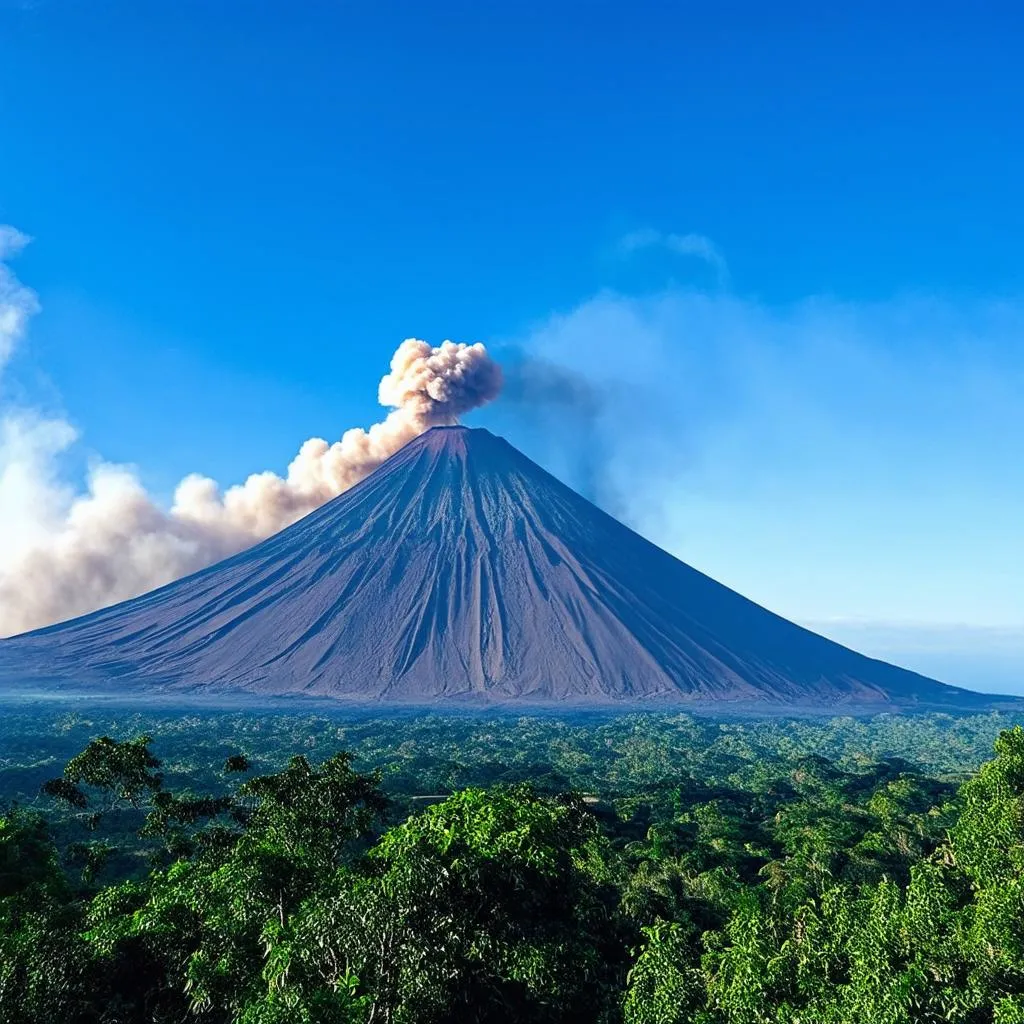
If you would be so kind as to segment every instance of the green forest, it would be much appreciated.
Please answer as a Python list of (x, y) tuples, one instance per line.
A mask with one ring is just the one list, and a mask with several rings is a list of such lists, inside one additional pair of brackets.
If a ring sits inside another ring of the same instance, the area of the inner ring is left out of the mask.
[(555, 716), (397, 714), (259, 709), (152, 708), (55, 702), (0, 706), (0, 1021), (7, 1022), (202, 1022), (206, 1024), (433, 1024), (437, 1022), (621, 1022), (627, 1024), (1024, 1023), (1024, 729), (1010, 716), (882, 715), (871, 718), (712, 719), (680, 714)]

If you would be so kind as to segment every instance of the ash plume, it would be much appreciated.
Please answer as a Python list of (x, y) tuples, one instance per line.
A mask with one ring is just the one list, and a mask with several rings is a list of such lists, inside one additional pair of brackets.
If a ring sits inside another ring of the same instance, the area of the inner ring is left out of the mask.
[(512, 418), (511, 430), (528, 442), (530, 449), (538, 453), (555, 475), (570, 482), (580, 493), (613, 515), (621, 514), (622, 504), (618, 490), (608, 471), (606, 452), (609, 446), (606, 431), (608, 416), (609, 388), (598, 384), (584, 372), (511, 346), (501, 349), (502, 361), (506, 368), (502, 399), (503, 412)]
[[(86, 493), (65, 501), (42, 535), (27, 548), (0, 554), (0, 636), (10, 635), (78, 616), (151, 590), (233, 554), (286, 527), (361, 480), (412, 439), (433, 426), (455, 423), (460, 415), (495, 398), (503, 385), (501, 371), (482, 344), (444, 343), (436, 347), (414, 338), (400, 344), (379, 387), (379, 401), (393, 411), (368, 429), (350, 429), (335, 443), (314, 437), (303, 443), (284, 476), (262, 471), (223, 492), (215, 481), (195, 474), (180, 482), (168, 511), (152, 500), (131, 468), (106, 464), (95, 467), (89, 475)], [(75, 437), (70, 429), (52, 445), (51, 459)]]

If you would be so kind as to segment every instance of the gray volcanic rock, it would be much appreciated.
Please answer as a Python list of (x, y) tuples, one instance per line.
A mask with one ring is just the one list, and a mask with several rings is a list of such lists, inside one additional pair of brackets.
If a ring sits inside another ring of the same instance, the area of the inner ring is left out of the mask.
[(663, 551), (608, 516), (487, 430), (437, 427), (413, 441), (360, 484), (284, 531), (239, 555), (132, 601), (0, 643), (0, 681), (98, 685), (107, 687), (238, 688), (266, 695), (306, 695), (422, 701), (453, 697), (601, 703), (646, 699), (826, 706), (832, 704), (981, 705), (985, 698), (865, 657), (797, 626), (729, 590)]

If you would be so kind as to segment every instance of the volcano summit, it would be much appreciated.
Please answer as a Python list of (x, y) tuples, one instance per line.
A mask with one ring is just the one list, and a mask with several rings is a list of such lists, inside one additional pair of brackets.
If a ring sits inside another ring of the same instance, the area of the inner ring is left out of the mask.
[(980, 706), (986, 699), (856, 653), (776, 616), (667, 554), (588, 502), (487, 430), (437, 426), (416, 438), (360, 483), (285, 530), (244, 552), (146, 595), (77, 619), (0, 642), (0, 682), (187, 690), (240, 689), (264, 695), (296, 695), (419, 702), (456, 698), (595, 704), (645, 700), (823, 707), (833, 705)]

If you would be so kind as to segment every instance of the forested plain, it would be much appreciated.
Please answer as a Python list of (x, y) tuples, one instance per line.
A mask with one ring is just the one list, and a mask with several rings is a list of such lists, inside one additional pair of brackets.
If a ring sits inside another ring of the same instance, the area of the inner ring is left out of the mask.
[(1024, 1024), (1024, 731), (1012, 714), (718, 719), (684, 715), (424, 714), (259, 708), (165, 707), (66, 700), (0, 705), (0, 1022), (300, 1023), (619, 1022), (626, 1024), (828, 1024), (936, 1022)]

